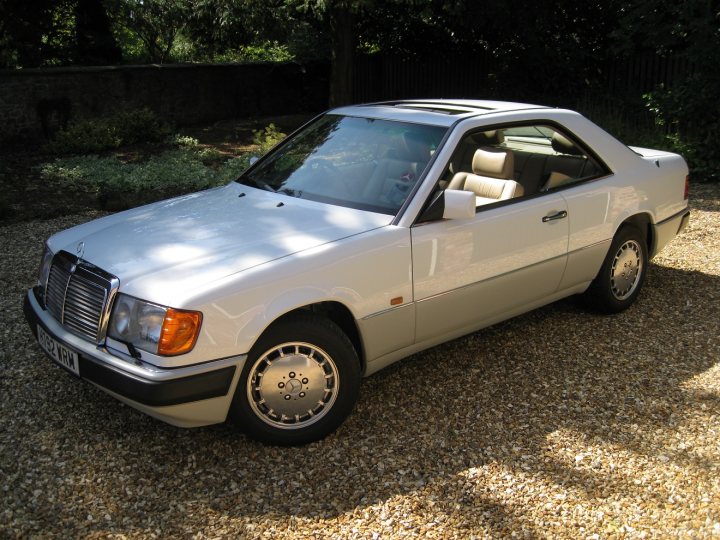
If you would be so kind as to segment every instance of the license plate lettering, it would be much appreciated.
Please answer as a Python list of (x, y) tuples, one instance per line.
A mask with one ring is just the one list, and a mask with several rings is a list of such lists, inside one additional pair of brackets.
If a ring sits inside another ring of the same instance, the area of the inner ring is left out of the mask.
[(38, 342), (45, 352), (55, 361), (62, 366), (79, 376), (79, 366), (77, 353), (67, 348), (45, 332), (42, 327), (38, 324)]

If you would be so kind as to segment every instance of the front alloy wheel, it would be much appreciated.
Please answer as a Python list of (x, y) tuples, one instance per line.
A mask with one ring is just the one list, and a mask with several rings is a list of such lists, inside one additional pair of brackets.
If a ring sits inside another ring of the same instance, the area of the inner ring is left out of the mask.
[(332, 321), (308, 311), (289, 316), (273, 324), (258, 340), (250, 352), (237, 387), (231, 408), (231, 417), (253, 438), (266, 443), (284, 445), (299, 445), (321, 439), (335, 430), (349, 414), (357, 398), (361, 377), (358, 356), (348, 337)]
[(287, 342), (273, 347), (260, 356), (251, 369), (247, 382), (247, 393), (248, 401), (257, 416), (271, 426), (281, 429), (302, 429), (319, 421), (331, 411), (340, 389), (337, 366), (331, 356), (318, 347), (304, 342)]

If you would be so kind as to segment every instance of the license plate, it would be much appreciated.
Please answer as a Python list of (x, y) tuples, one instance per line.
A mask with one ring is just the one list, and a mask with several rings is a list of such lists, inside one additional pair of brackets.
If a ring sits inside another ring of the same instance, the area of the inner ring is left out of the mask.
[(38, 342), (47, 354), (59, 364), (79, 377), (79, 365), (77, 353), (67, 348), (45, 332), (42, 327), (38, 324)]

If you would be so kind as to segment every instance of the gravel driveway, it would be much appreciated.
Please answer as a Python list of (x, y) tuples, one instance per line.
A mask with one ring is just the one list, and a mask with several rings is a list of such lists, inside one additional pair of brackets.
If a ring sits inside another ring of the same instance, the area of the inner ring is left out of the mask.
[(52, 365), (33, 341), (21, 314), (22, 295), (34, 281), (42, 240), (55, 231), (91, 218), (91, 214), (2, 227), (0, 387), (0, 537), (118, 537), (379, 538), (560, 537), (567, 538), (720, 537), (720, 185), (693, 186), (691, 227), (654, 260), (640, 301), (624, 314), (608, 317), (586, 314), (570, 299), (418, 354), (364, 381), (358, 406), (344, 426), (328, 439), (302, 448), (264, 447), (226, 425), (183, 431), (132, 410)]

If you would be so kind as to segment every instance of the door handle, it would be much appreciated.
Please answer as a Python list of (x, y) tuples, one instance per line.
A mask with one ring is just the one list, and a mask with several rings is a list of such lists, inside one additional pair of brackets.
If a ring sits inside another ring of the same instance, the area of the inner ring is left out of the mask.
[(561, 219), (566, 218), (568, 214), (567, 211), (563, 210), (552, 214), (547, 215), (542, 218), (542, 222), (544, 223), (552, 221)]

